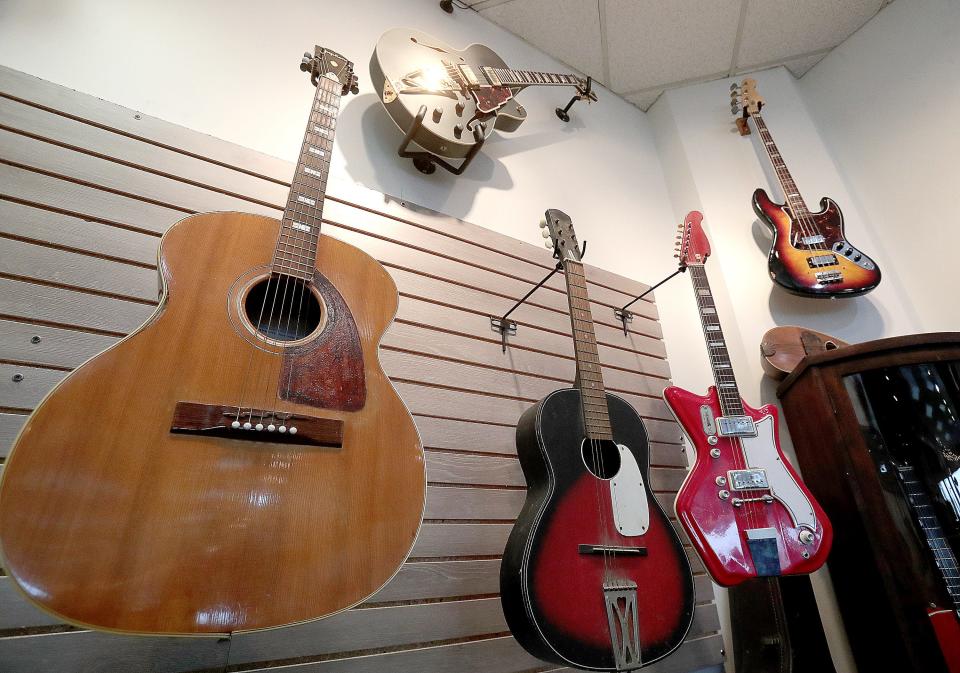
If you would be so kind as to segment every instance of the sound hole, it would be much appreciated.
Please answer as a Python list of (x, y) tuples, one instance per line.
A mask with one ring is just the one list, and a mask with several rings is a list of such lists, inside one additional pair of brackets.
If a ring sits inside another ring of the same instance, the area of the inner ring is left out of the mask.
[(598, 478), (606, 480), (614, 477), (619, 471), (621, 463), (620, 451), (616, 443), (610, 440), (592, 440), (588, 438), (583, 440), (581, 451), (583, 461), (589, 472)]
[(274, 274), (267, 278), (263, 278), (250, 288), (244, 303), (244, 307), (248, 321), (260, 335), (274, 341), (295, 341), (308, 336), (316, 330), (322, 320), (322, 307), (307, 283), (297, 278), (281, 274)]

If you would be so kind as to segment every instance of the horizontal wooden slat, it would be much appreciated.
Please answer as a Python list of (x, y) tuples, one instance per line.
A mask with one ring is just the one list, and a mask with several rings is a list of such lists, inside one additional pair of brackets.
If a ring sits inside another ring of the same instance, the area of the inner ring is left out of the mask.
[(347, 611), (323, 620), (271, 631), (238, 634), (232, 639), (228, 664), (235, 665), (259, 661), (314, 656), (338, 651), (386, 647), (504, 632), (506, 627), (498, 598), (481, 599), (416, 605), (371, 608)]
[[(64, 329), (5, 320), (0, 320), (0, 359), (54, 366), (74, 368), (115, 343), (119, 338)], [(34, 339), (39, 337), (39, 341), (34, 343)]]
[(14, 440), (27, 417), (24, 415), (16, 414), (0, 413), (0, 458), (5, 458), (8, 454)]
[(426, 562), (410, 562), (405, 564), (385, 587), (366, 602), (370, 603), (418, 600), (435, 598), (473, 596), (499, 593), (499, 577), (500, 561), (495, 559), (483, 560), (436, 561)]
[(0, 316), (52, 322), (73, 326), (126, 334), (138, 327), (153, 313), (155, 307), (143, 304), (101, 296), (91, 295), (71, 290), (39, 285), (23, 281), (0, 278)]
[(282, 206), (286, 199), (288, 188), (282, 185), (207, 161), (134, 139), (125, 135), (7, 98), (0, 98), (0, 117), (5, 127), (69, 146), (77, 151), (98, 154), (130, 163), (149, 171), (187, 178), (216, 190), (236, 193), (252, 199)]
[(257, 173), (276, 181), (289, 181), (294, 169), (289, 162), (204, 134), (193, 132), (180, 126), (140, 113), (134, 114), (132, 110), (90, 95), (75, 91), (6, 67), (0, 67), (0, 92), (87, 120), (91, 124), (104, 126), (116, 132), (147, 139), (155, 143), (184, 150), (207, 159)]
[(41, 279), (49, 282), (156, 303), (159, 295), (159, 280), (155, 270), (69, 251), (46, 247), (12, 239), (0, 238), (0, 273), (11, 275)]
[(33, 605), (16, 587), (12, 579), (5, 576), (0, 578), (0, 630), (5, 630), (54, 625), (60, 624), (61, 621)]
[[(66, 375), (63, 371), (0, 363), (0, 406), (18, 408), (33, 408), (46, 395), (49, 390)], [(15, 376), (22, 376), (22, 380), (18, 381), (13, 380)]]
[(0, 196), (14, 197), (18, 200), (41, 204), (49, 208), (135, 228), (139, 230), (162, 233), (174, 223), (186, 216), (184, 212), (115, 193), (95, 189), (63, 179), (0, 163)]
[(13, 236), (99, 255), (122, 259), (144, 265), (156, 266), (159, 237), (65, 214), (37, 207), (0, 199), (0, 235)]
[[(541, 668), (544, 663), (525, 652), (511, 635), (473, 641), (377, 654), (372, 654), (324, 661), (290, 665), (282, 670), (289, 673), (430, 673), (436, 672), (477, 673), (487, 673), (494, 671), (505, 673), (519, 673)], [(265, 673), (277, 669), (257, 668), (248, 673)]]
[(497, 456), (483, 456), (435, 451), (429, 449), (425, 451), (428, 482), (458, 484), (474, 484), (512, 486), (525, 486), (525, 481), (517, 459)]
[(427, 558), (455, 556), (498, 556), (502, 554), (512, 526), (510, 523), (468, 523), (461, 524), (453, 523), (423, 523), (411, 553), (411, 558)]

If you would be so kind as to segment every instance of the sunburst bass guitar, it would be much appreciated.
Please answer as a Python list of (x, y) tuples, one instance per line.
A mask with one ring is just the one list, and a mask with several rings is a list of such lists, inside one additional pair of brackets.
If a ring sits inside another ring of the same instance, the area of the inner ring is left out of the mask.
[(162, 239), (158, 261), (164, 292), (158, 309), (143, 327), (68, 375), (34, 411), (16, 440), (0, 484), (0, 536), (2, 564), (16, 585), (38, 606), (70, 623), (128, 633), (201, 635), (265, 629), (320, 618), (359, 603), (385, 585), (408, 555), (420, 527), (425, 491), (423, 452), (413, 420), (379, 365), (378, 343), (397, 309), (397, 290), (383, 266), (358, 249), (320, 233), (321, 213), (340, 97), (356, 86), (351, 64), (335, 52), (319, 48), (301, 63), (317, 87), (283, 219), (229, 212), (191, 216), (172, 226)]

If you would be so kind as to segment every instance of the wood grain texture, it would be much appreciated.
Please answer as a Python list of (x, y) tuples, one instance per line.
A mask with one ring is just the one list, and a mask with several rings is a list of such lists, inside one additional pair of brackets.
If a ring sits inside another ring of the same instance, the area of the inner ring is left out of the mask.
[[(316, 265), (345, 298), (361, 335), (368, 404), (359, 411), (338, 411), (278, 400), (279, 358), (250, 344), (221, 307), (237, 300), (231, 287), (246, 270), (266, 266), (278, 226), (276, 219), (226, 213), (198, 216), (182, 221), (163, 238), (162, 259), (169, 300), (143, 329), (75, 371), (35, 411), (9, 456), (0, 493), (0, 520), (5, 568), (44, 607), (74, 622), (129, 632), (160, 633), (219, 633), (276, 626), (324, 616), (362, 601), (390, 579), (411, 547), (420, 523), (425, 482), (422, 453), (412, 420), (377, 364), (377, 341), (394, 313), (396, 294), (387, 273), (362, 252), (330, 238), (323, 238)], [(339, 420), (344, 424), (343, 447), (327, 451), (289, 445), (279, 447), (168, 433), (175, 406), (182, 401), (247, 406)], [(23, 381), (10, 385), (42, 387), (55, 370), (25, 370)], [(1, 385), (0, 404), (7, 404), (8, 385)], [(351, 488), (361, 474), (365, 489)], [(63, 563), (64, 551), (71, 550), (71, 563)]]
[[(5, 576), (0, 581), (0, 669), (46, 673), (130, 670), (190, 671), (222, 668), (229, 644), (240, 667), (264, 671), (293, 662), (289, 670), (351, 673), (371, 670), (528, 671), (545, 669), (506, 635), (497, 597), (500, 557), (522, 494), (523, 480), (515, 456), (513, 421), (543, 392), (572, 385), (574, 366), (563, 278), (556, 276), (516, 314), (521, 327), (504, 354), (486, 316), (501, 313), (555, 265), (548, 252), (486, 229), (372, 192), (353, 190), (345, 199), (332, 188), (326, 199), (324, 234), (351, 242), (385, 263), (400, 292), (397, 320), (382, 339), (385, 370), (412, 411), (426, 450), (428, 521), (422, 526), (407, 564), (362, 607), (313, 624), (260, 633), (236, 643), (131, 637), (78, 631), (21, 636), (22, 629), (59, 630), (56, 619), (34, 608)], [(135, 329), (151, 314), (156, 296), (156, 249), (160, 234), (189, 212), (234, 208), (249, 212), (279, 213), (294, 166), (0, 66), (0, 185), (0, 329), (1, 394), (9, 412), (29, 409), (68, 372)], [(672, 517), (672, 495), (687, 464), (674, 422), (660, 419), (659, 396), (670, 375), (652, 294), (635, 306), (637, 317), (625, 338), (611, 312), (648, 286), (589, 265), (586, 271), (606, 386), (640, 408), (652, 438), (650, 486)], [(719, 664), (719, 626), (710, 583), (689, 545), (684, 547), (696, 575), (697, 621), (685, 646), (649, 671), (683, 673)], [(0, 460), (26, 419), (21, 413), (0, 413)], [(17, 386), (10, 380), (14, 369), (26, 375)]]

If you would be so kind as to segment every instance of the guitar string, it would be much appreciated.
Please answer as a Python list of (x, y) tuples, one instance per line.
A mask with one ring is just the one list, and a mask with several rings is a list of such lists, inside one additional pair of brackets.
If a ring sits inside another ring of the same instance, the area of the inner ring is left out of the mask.
[[(795, 192), (799, 201), (792, 203), (787, 184), (788, 179), (796, 188), (796, 184), (786, 167), (782, 154), (774, 141), (765, 121), (759, 112), (754, 115), (757, 128), (764, 143), (768, 140), (777, 149), (777, 153), (783, 166), (782, 171), (774, 159), (769, 145), (764, 145), (778, 178), (786, 200), (799, 227), (804, 237), (814, 237), (819, 234), (819, 229), (814, 218), (809, 214), (798, 189)], [(799, 239), (795, 242), (791, 240), (794, 247), (799, 247), (796, 243), (803, 239)]]
[[(324, 88), (324, 92), (316, 97), (323, 105), (333, 108), (334, 113), (328, 113), (325, 108), (321, 109), (324, 117), (329, 118), (329, 123), (318, 119), (319, 125), (330, 129), (331, 137), (325, 139), (323, 146), (326, 153), (322, 161), (326, 164), (323, 170), (322, 177), (318, 177), (317, 196), (316, 202), (310, 209), (317, 212), (312, 214), (314, 218), (316, 227), (315, 236), (313, 265), (316, 266), (316, 260), (319, 249), (322, 219), (322, 210), (324, 202), (327, 180), (332, 159), (333, 137), (336, 127), (341, 96), (337, 94), (335, 90)], [(285, 398), (289, 399), (291, 390), (294, 366), (290, 362), (284, 394)], [(309, 291), (308, 286), (302, 286), (298, 311), (298, 321), (301, 317), (303, 296), (305, 291)], [(331, 86), (337, 86), (346, 69), (346, 64), (338, 75), (338, 81)], [(310, 116), (313, 124), (314, 111)], [(282, 365), (280, 376), (282, 380)], [(325, 77), (325, 81), (332, 81)], [(324, 83), (323, 79), (320, 84)]]

